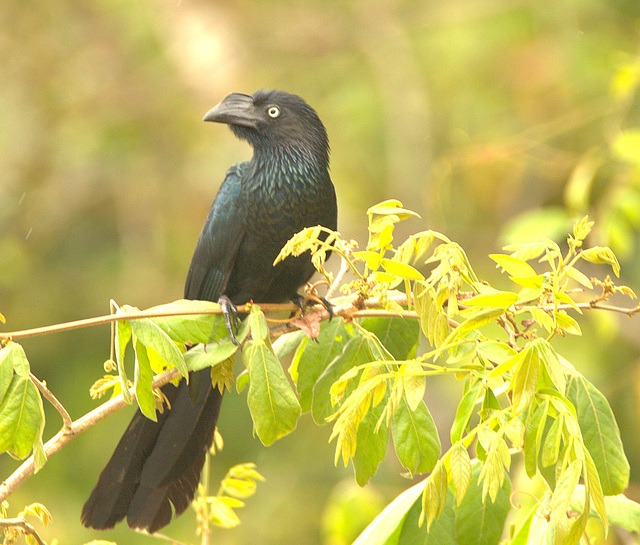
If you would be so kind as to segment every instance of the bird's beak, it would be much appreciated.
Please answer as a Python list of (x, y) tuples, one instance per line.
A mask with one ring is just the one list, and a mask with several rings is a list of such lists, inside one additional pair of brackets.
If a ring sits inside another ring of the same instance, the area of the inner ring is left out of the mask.
[(256, 128), (258, 122), (260, 118), (255, 109), (253, 103), (253, 98), (248, 95), (237, 93), (232, 93), (223, 99), (220, 103), (215, 106), (204, 116), (203, 121), (207, 121), (223, 123), (231, 125), (239, 125)]

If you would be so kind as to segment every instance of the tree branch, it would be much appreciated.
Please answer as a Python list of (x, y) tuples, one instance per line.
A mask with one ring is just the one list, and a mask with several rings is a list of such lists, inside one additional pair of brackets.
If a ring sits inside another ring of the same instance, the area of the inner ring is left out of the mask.
[[(40, 537), (34, 527), (22, 518), (13, 518), (11, 519), (0, 519), (0, 528), (20, 528), (24, 533), (32, 536), (38, 545), (47, 545)], [(5, 543), (9, 543), (6, 540)]]
[(63, 429), (68, 431), (71, 427), (73, 422), (69, 414), (65, 408), (56, 397), (48, 388), (45, 382), (41, 381), (30, 371), (30, 378), (46, 399), (51, 403), (61, 416), (63, 421)]
[[(44, 452), (48, 458), (60, 450), (63, 446), (107, 416), (121, 409), (127, 405), (122, 396), (118, 395), (99, 406), (62, 429), (44, 445)], [(16, 489), (34, 473), (35, 464), (34, 457), (30, 456), (27, 460), (6, 479), (0, 486), (0, 502), (4, 501)], [(153, 388), (160, 387), (181, 375), (177, 369), (171, 369), (155, 377), (153, 381)], [(133, 386), (129, 391), (135, 399), (135, 390)]]

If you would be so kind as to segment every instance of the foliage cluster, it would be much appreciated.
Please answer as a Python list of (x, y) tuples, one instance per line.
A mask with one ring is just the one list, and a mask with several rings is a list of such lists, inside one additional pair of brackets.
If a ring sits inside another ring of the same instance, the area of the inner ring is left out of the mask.
[[(134, 395), (143, 413), (153, 420), (164, 399), (153, 386), (153, 375), (175, 367), (187, 381), (188, 371), (210, 367), (213, 382), (221, 389), (247, 390), (247, 401), (257, 437), (267, 446), (295, 430), (300, 414), (310, 412), (317, 424), (331, 423), (336, 462), (353, 463), (357, 483), (364, 487), (384, 459), (390, 437), (399, 460), (409, 476), (429, 474), (392, 502), (354, 543), (358, 544), (457, 543), (497, 544), (504, 534), (512, 544), (537, 543), (576, 544), (585, 539), (588, 519), (598, 518), (606, 531), (611, 523), (636, 532), (639, 506), (622, 496), (629, 479), (629, 468), (615, 419), (605, 396), (553, 347), (554, 337), (581, 334), (578, 318), (585, 309), (621, 310), (631, 315), (637, 310), (612, 307), (605, 301), (616, 292), (635, 298), (633, 291), (610, 280), (589, 279), (580, 269), (581, 262), (606, 264), (618, 275), (620, 267), (612, 251), (604, 247), (583, 247), (593, 224), (585, 218), (577, 222), (564, 250), (552, 240), (510, 246), (490, 257), (509, 277), (513, 290), (498, 289), (477, 278), (463, 249), (440, 233), (425, 230), (394, 246), (394, 230), (397, 223), (416, 215), (396, 201), (385, 201), (369, 210), (369, 239), (364, 251), (332, 232), (323, 242), (320, 227), (304, 230), (289, 241), (278, 259), (310, 250), (320, 272), (330, 249), (341, 257), (344, 266), (330, 289), (340, 288), (342, 295), (331, 298), (336, 317), (323, 326), (313, 341), (301, 329), (281, 335), (274, 343), (263, 309), (252, 303), (239, 310), (248, 314), (236, 335), (243, 349), (230, 342), (217, 304), (198, 301), (179, 301), (144, 311), (113, 303), (113, 358), (107, 363), (118, 371), (98, 381), (92, 391), (101, 395), (111, 388), (130, 402)], [(0, 433), (2, 451), (23, 459), (33, 448), (36, 470), (44, 464), (42, 401), (22, 347), (7, 336), (0, 351)], [(232, 468), (216, 496), (206, 495), (206, 481), (195, 502), (201, 532), (211, 525), (234, 526), (241, 499), (253, 493), (259, 475), (251, 465)], [(450, 446), (442, 453), (441, 439), (425, 399), (426, 378), (442, 374), (465, 384), (449, 434)], [(511, 495), (514, 459), (522, 458), (527, 476), (545, 484), (528, 516), (505, 531), (505, 523), (514, 503)], [(133, 384), (128, 377), (127, 346), (133, 349)], [(280, 360), (293, 353), (287, 377)], [(234, 376), (235, 360), (242, 361), (245, 370)]]

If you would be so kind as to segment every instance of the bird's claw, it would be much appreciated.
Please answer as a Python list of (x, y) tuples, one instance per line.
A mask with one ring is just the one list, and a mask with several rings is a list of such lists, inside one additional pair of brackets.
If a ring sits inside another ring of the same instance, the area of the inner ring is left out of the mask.
[(299, 307), (302, 312), (304, 312), (305, 306), (310, 306), (315, 303), (319, 303), (323, 305), (327, 311), (329, 315), (329, 321), (331, 321), (334, 315), (333, 310), (334, 306), (324, 297), (319, 296), (315, 295), (305, 297), (297, 293), (292, 300), (293, 303)]
[(241, 345), (234, 335), (237, 333), (239, 326), (238, 312), (235, 305), (227, 296), (223, 295), (217, 300), (221, 308), (227, 330), (232, 343), (236, 345), (238, 348), (242, 349)]

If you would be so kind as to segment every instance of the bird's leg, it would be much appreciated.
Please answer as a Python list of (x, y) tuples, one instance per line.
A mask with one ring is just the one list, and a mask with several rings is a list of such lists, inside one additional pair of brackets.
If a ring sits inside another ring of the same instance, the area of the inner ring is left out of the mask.
[(234, 335), (238, 330), (239, 324), (237, 308), (234, 304), (226, 295), (222, 295), (218, 300), (218, 303), (221, 307), (222, 313), (229, 336), (233, 344), (241, 348), (240, 344)]

